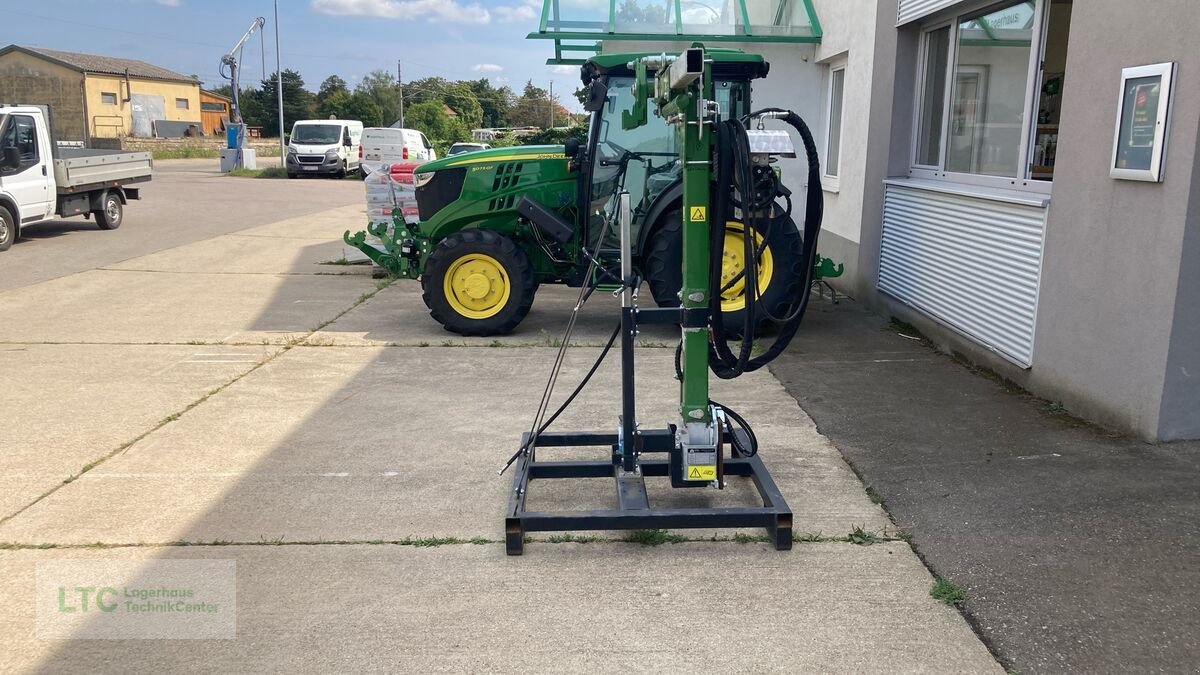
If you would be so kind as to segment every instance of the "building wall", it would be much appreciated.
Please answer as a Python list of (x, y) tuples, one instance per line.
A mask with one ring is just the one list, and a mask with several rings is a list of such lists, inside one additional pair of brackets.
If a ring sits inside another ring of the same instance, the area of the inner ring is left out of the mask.
[[(124, 77), (96, 74), (88, 74), (85, 79), (85, 87), (89, 117), (88, 123), (92, 134), (97, 137), (109, 137), (129, 134), (132, 127), (130, 93), (161, 96), (164, 100), (164, 113), (167, 120), (201, 123), (199, 84), (130, 78), (128, 86)], [(117, 105), (105, 105), (102, 101), (103, 92), (116, 93)], [(187, 99), (188, 103), (187, 109), (176, 108), (175, 98)], [(117, 133), (114, 125), (116, 118), (120, 118), (122, 132)]]
[[(1092, 0), (1074, 5), (1065, 79), (1059, 149), (1047, 230), (1031, 389), (1064, 402), (1069, 410), (1109, 425), (1130, 429), (1147, 438), (1200, 438), (1200, 334), (1196, 262), (1200, 249), (1196, 229), (1196, 156), (1200, 111), (1200, 40), (1195, 29), (1200, 23), (1200, 5), (1192, 0), (1159, 0), (1153, 12), (1126, 0)], [(1163, 183), (1114, 180), (1108, 174), (1121, 68), (1170, 61), (1178, 63)]]
[(82, 74), (67, 68), (18, 52), (10, 52), (0, 57), (0, 102), (50, 105), (52, 113), (53, 129), (57, 139), (85, 141), (86, 129)]
[(845, 266), (844, 274), (836, 283), (846, 292), (857, 296), (858, 290), (853, 280), (859, 277), (858, 248), (861, 236), (868, 165), (867, 159), (873, 75), (875, 64), (875, 28), (877, 0), (815, 0), (814, 8), (822, 24), (824, 35), (816, 50), (816, 60), (821, 66), (821, 114), (811, 122), (818, 127), (823, 166), (827, 165), (830, 67), (841, 63), (845, 64), (839, 167), (836, 187), (827, 182), (824, 197), (823, 229), (818, 247), (821, 255)]
[[(222, 133), (222, 128), (223, 120), (229, 117), (230, 111), (231, 103), (222, 98), (210, 95), (200, 90), (201, 118), (203, 125), (203, 130), (205, 135), (212, 135)], [(222, 112), (212, 111), (213, 112), (203, 110), (203, 106), (207, 104), (218, 104), (224, 107)]]

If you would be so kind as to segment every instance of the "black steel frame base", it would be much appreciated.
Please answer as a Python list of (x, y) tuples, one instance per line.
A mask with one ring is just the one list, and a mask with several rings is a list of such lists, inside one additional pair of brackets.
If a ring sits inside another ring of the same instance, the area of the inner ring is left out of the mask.
[[(650, 506), (644, 478), (669, 476), (669, 463), (667, 459), (640, 460), (638, 472), (623, 472), (620, 461), (608, 460), (564, 461), (537, 461), (535, 451), (518, 457), (505, 522), (506, 551), (508, 555), (522, 555), (527, 533), (560, 531), (763, 527), (777, 550), (789, 550), (792, 545), (792, 512), (759, 456), (741, 457), (734, 450), (733, 457), (724, 460), (724, 475), (751, 478), (763, 502), (763, 507), (655, 508)], [(561, 478), (599, 478), (614, 477), (619, 507), (614, 509), (545, 512), (527, 511), (524, 503), (533, 480)], [(542, 433), (537, 441), (537, 447), (616, 447), (619, 435), (601, 433)], [(657, 446), (673, 443), (673, 433), (669, 430), (642, 432), (646, 452), (665, 451)], [(523, 447), (528, 438), (526, 433), (522, 439)]]

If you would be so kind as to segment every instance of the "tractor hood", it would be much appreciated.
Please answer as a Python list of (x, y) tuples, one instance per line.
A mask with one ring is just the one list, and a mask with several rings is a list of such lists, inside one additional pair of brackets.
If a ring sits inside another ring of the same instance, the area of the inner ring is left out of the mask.
[(547, 160), (551, 159), (566, 161), (563, 145), (539, 145), (537, 146), (518, 146), (490, 149), (459, 154), (421, 164), (416, 170), (415, 174), (424, 174), (452, 168), (476, 166), (509, 161)]

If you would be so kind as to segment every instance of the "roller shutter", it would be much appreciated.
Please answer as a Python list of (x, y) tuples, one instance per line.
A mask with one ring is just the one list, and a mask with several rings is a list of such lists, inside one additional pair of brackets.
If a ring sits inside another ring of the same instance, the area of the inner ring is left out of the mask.
[(910, 187), (895, 183), (886, 184), (878, 288), (954, 328), (1023, 367), (1031, 366), (1046, 215), (1046, 207)]
[(929, 15), (956, 4), (962, 0), (899, 0), (897, 27)]

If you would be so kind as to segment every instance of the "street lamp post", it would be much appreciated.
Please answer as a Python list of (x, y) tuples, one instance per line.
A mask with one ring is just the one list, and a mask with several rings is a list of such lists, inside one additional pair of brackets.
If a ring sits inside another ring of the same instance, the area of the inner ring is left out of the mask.
[(279, 32), (279, 23), (278, 0), (275, 0), (274, 5), (275, 31), (277, 78), (277, 97), (279, 121), (279, 132), (280, 156), (281, 166), (286, 160), (286, 147), (284, 135), (283, 98), (282, 87), (283, 89), (280, 55)]

